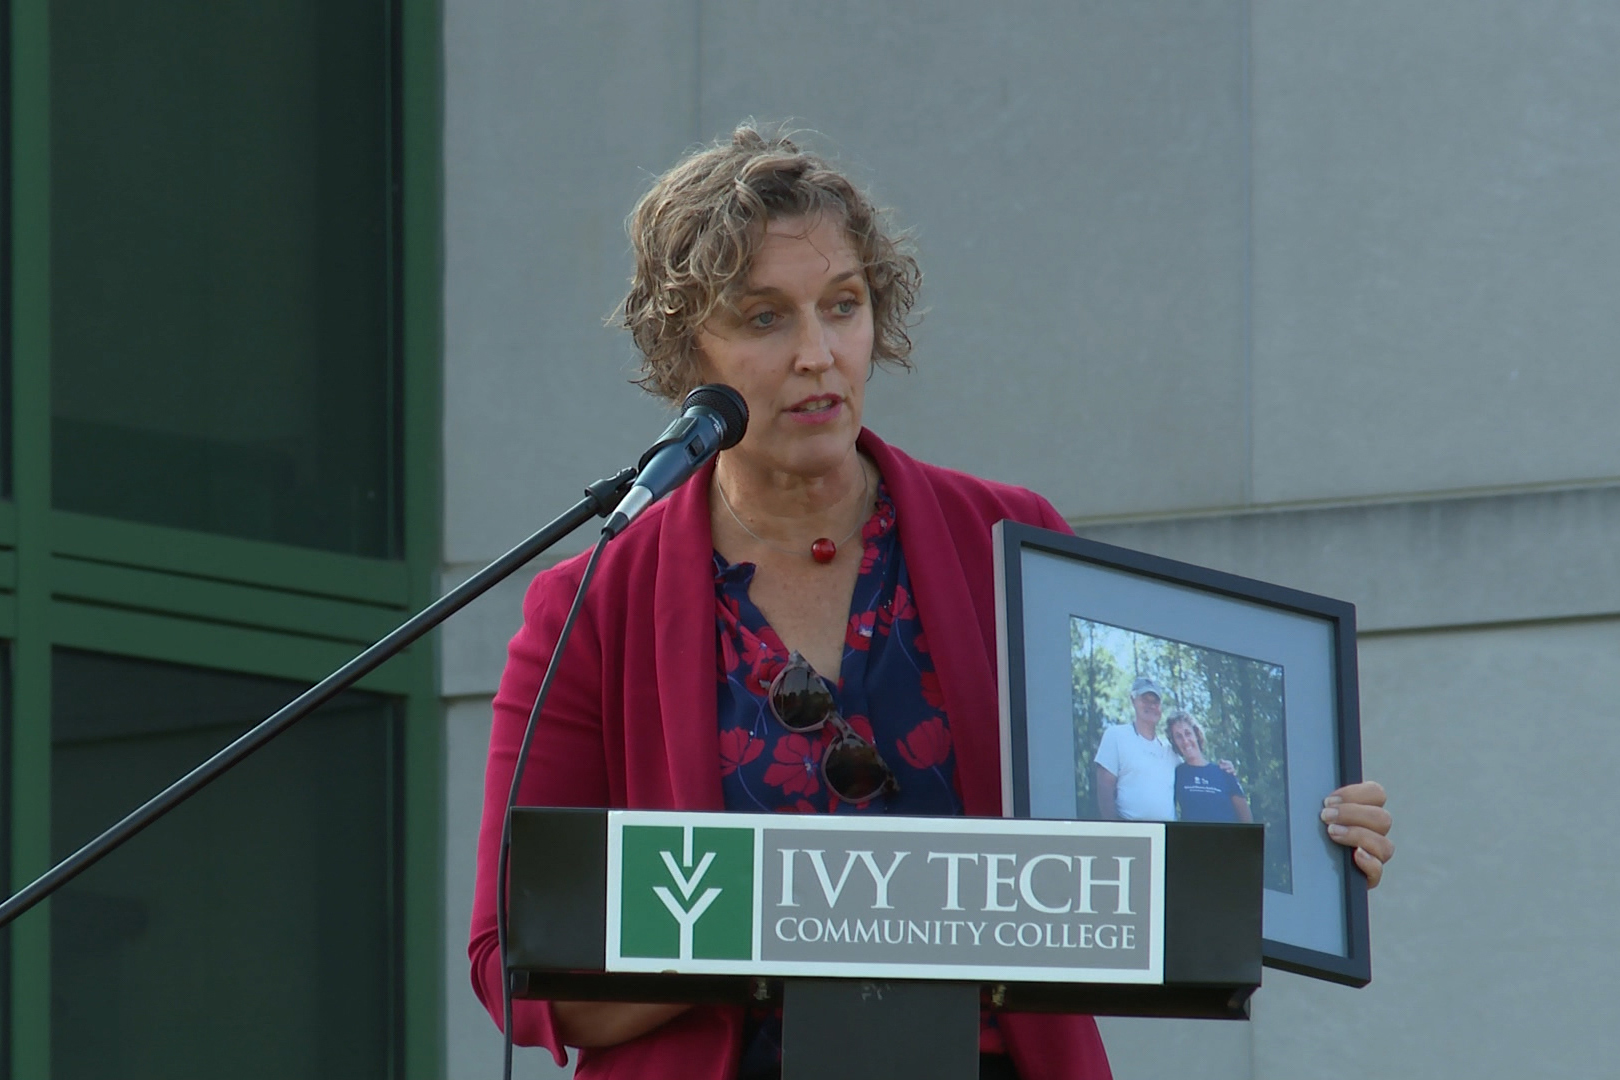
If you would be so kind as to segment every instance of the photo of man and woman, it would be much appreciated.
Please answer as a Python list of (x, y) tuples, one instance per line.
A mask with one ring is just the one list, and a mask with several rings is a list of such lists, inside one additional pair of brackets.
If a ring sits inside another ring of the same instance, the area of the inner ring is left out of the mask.
[(1283, 667), (1274, 664), (1071, 616), (1072, 693), (1078, 818), (1082, 819), (1221, 822), (1259, 822), (1265, 825), (1265, 887), (1290, 894), (1293, 888), (1289, 836)]

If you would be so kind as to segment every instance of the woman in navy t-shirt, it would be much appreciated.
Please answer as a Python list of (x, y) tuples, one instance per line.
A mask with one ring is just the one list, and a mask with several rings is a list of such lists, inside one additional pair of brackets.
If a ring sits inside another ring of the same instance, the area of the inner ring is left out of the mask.
[(1247, 823), (1253, 820), (1249, 804), (1239, 781), (1219, 765), (1208, 762), (1205, 756), (1205, 737), (1201, 726), (1186, 712), (1177, 712), (1168, 719), (1166, 730), (1172, 745), (1185, 762), (1177, 766), (1174, 780), (1178, 819), (1184, 821)]

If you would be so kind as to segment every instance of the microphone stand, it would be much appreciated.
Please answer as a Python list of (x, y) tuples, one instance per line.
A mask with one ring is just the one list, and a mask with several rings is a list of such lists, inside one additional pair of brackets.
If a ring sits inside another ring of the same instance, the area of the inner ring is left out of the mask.
[(0, 905), (0, 928), (8, 924), (281, 733), (316, 710), (469, 603), (593, 517), (607, 518), (632, 486), (638, 469), (631, 467), (585, 488), (586, 497), (560, 516), (414, 616), (268, 718), (264, 720)]

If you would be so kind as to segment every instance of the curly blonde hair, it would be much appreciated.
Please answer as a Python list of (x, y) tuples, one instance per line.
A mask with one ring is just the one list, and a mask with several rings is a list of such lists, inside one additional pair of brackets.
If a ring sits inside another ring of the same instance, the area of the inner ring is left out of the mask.
[(642, 377), (634, 381), (649, 392), (675, 402), (699, 382), (695, 340), (700, 327), (741, 292), (771, 220), (834, 214), (840, 220), (865, 272), (874, 325), (873, 361), (910, 369), (909, 318), (920, 283), (920, 272), (902, 237), (889, 233), (881, 211), (844, 175), (818, 156), (799, 149), (783, 130), (767, 132), (747, 121), (725, 140), (692, 154), (661, 176), (636, 206), (626, 223), (636, 260), (630, 289), (617, 314), (642, 354)]

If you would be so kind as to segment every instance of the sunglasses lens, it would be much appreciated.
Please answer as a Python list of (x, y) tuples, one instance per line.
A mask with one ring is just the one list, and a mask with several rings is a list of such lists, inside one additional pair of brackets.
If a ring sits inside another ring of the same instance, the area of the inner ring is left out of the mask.
[(867, 802), (894, 785), (893, 775), (873, 745), (852, 734), (840, 736), (830, 745), (823, 761), (823, 771), (830, 789), (842, 800), (856, 805)]
[(770, 702), (772, 709), (781, 723), (794, 732), (800, 733), (818, 729), (834, 706), (834, 700), (824, 681), (805, 663), (794, 663), (783, 669), (771, 689)]
[(831, 791), (843, 801), (859, 805), (870, 801), (882, 792), (898, 790), (893, 774), (872, 744), (851, 729), (839, 715), (830, 687), (798, 652), (794, 652), (771, 684), (768, 697), (771, 710), (779, 722), (794, 733), (806, 733), (820, 729), (830, 720), (836, 732), (822, 759), (822, 773)]

